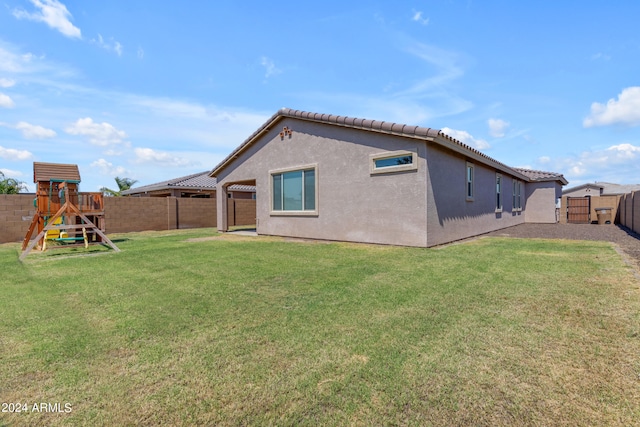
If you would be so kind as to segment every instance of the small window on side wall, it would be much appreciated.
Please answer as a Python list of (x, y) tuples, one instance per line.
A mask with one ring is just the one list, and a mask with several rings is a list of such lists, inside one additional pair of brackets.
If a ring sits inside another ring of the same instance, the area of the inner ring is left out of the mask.
[(513, 183), (513, 210), (516, 211), (521, 211), (522, 209), (522, 182), (520, 181), (514, 180)]
[(466, 200), (470, 201), (474, 201), (474, 164), (467, 162), (466, 167)]
[(500, 174), (496, 174), (496, 212), (502, 212), (502, 175)]
[(389, 152), (374, 154), (370, 156), (370, 170), (371, 174), (387, 173), (417, 170), (417, 155), (415, 152), (405, 151), (395, 151), (393, 152)]

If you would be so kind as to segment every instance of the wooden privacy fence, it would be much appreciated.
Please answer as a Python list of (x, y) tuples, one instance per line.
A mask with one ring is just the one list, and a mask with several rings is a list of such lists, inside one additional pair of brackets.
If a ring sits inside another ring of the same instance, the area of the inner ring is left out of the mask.
[(591, 203), (590, 205), (591, 197), (567, 197), (567, 223), (590, 223), (591, 221), (590, 215)]
[[(104, 229), (105, 233), (119, 233), (152, 230), (163, 230), (210, 227), (216, 227), (217, 214), (216, 199), (212, 198), (138, 197), (104, 197), (104, 204)], [(19, 242), (23, 240), (35, 212), (34, 200), (35, 194), (20, 194), (16, 195), (0, 195), (0, 243)], [(256, 211), (256, 200), (229, 199), (228, 204), (229, 225), (255, 225)]]

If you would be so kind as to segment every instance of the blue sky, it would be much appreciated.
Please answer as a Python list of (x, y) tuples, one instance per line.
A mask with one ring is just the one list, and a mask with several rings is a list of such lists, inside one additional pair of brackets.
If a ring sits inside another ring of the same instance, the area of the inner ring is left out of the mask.
[(437, 128), (507, 165), (564, 173), (571, 186), (597, 181), (640, 184), (640, 34), (637, 30), (640, 2), (552, 1), (535, 2), (450, 0), (435, 1), (201, 2), (38, 0), (3, 0), (0, 9), (0, 168), (6, 175), (24, 181), (32, 192), (32, 166), (35, 161), (79, 164), (83, 191), (95, 191), (103, 186), (115, 188), (114, 176), (133, 178), (143, 185), (211, 169), (281, 107)]

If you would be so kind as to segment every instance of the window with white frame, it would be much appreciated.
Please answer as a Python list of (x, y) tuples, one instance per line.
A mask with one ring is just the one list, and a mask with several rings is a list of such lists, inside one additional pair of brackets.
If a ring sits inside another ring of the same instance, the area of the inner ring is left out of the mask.
[(470, 201), (474, 199), (474, 164), (467, 162), (466, 167), (466, 199)]
[(522, 209), (522, 182), (517, 180), (513, 180), (513, 209), (517, 211), (523, 210)]
[(496, 211), (501, 213), (502, 209), (502, 175), (500, 174), (496, 174)]
[(272, 213), (284, 214), (288, 213), (299, 214), (313, 214), (317, 213), (317, 169), (316, 165), (297, 169), (291, 169), (274, 171), (270, 172), (271, 179), (272, 201)]
[(370, 155), (370, 171), (372, 174), (381, 173), (386, 173), (416, 170), (417, 168), (417, 153), (409, 151), (394, 151), (390, 152), (378, 153)]

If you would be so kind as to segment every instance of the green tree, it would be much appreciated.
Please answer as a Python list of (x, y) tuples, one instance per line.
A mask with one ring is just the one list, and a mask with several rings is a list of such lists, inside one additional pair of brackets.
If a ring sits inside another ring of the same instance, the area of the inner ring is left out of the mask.
[(26, 186), (24, 183), (12, 178), (5, 177), (4, 173), (0, 171), (0, 194), (17, 194), (21, 192), (27, 190)]
[(122, 195), (121, 193), (131, 188), (134, 184), (139, 181), (128, 178), (115, 177), (115, 180), (118, 186), (118, 190), (113, 190), (106, 187), (103, 187), (99, 190), (107, 196), (113, 196), (118, 197)]

